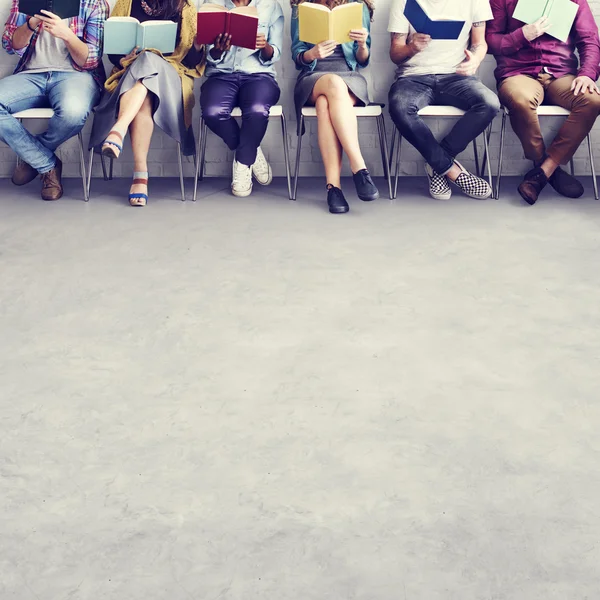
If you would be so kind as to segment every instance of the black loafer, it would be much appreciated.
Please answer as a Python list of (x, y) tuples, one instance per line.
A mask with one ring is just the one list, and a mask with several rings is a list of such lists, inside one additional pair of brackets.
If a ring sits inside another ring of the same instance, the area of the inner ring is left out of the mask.
[(537, 167), (528, 172), (525, 176), (522, 182), (518, 187), (518, 191), (521, 196), (528, 204), (533, 205), (535, 204), (543, 188), (544, 188), (548, 181), (546, 174), (541, 168)]
[(328, 192), (327, 197), (327, 201), (329, 208), (329, 212), (333, 214), (337, 214), (346, 213), (349, 211), (349, 206), (345, 198), (341, 189), (330, 184), (327, 187)]
[(379, 198), (379, 192), (372, 179), (367, 169), (362, 169), (353, 175), (353, 179), (358, 197), (363, 201), (372, 201)]
[(548, 181), (553, 188), (562, 196), (570, 198), (578, 198), (582, 196), (584, 192), (584, 186), (574, 177), (559, 167), (558, 167), (550, 177)]

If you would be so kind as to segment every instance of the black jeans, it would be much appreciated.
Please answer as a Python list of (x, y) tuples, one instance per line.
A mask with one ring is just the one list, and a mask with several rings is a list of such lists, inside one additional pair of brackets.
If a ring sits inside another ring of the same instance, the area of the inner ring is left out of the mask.
[[(483, 132), (500, 110), (500, 104), (497, 96), (476, 77), (472, 76), (467, 77), (457, 74), (427, 75), (399, 77), (389, 91), (389, 108), (391, 116), (401, 135), (415, 147), (438, 174), (444, 174), (450, 170), (456, 157), (478, 136)], [(450, 132), (441, 142), (437, 141), (428, 126), (418, 114), (419, 110), (431, 104), (453, 106), (466, 111), (465, 115), (458, 120)]]

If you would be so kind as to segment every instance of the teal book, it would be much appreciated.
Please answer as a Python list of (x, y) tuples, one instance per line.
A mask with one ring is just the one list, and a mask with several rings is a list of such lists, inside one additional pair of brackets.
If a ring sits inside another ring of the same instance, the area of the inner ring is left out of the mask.
[(577, 13), (579, 6), (569, 0), (519, 0), (517, 5), (513, 14), (513, 18), (527, 24), (531, 24), (544, 16), (548, 18), (550, 26), (547, 33), (563, 42), (566, 42)]
[(147, 21), (143, 23), (132, 17), (111, 17), (105, 21), (104, 36), (104, 54), (127, 55), (136, 47), (141, 50), (148, 49), (154, 49), (159, 51), (163, 54), (170, 54), (175, 50), (178, 24), (168, 20)]

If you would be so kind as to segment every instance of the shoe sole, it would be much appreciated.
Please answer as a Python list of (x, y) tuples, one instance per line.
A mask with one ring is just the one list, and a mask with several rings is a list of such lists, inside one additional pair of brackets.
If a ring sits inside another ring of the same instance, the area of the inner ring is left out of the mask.
[(272, 183), (273, 177), (272, 170), (270, 166), (269, 165), (268, 177), (267, 181), (263, 183), (260, 179), (258, 179), (254, 173), (255, 172), (251, 172), (253, 177), (256, 182), (263, 186), (266, 186)]
[(329, 212), (332, 214), (343, 214), (349, 212), (349, 207), (333, 208), (332, 210), (332, 207), (329, 207)]
[(520, 188), (518, 188), (518, 192), (521, 197), (528, 205), (533, 206), (536, 202), (538, 200), (533, 200), (533, 201), (520, 190)]
[(11, 179), (11, 183), (16, 186), (18, 186), (20, 187), (28, 184), (34, 181), (37, 177), (37, 175), (32, 178), (32, 179), (25, 181), (21, 182), (17, 182), (13, 179)]
[(445, 201), (450, 200), (452, 195), (451, 191), (448, 193), (441, 195), (443, 194), (435, 194), (430, 191), (430, 195), (433, 199), (441, 201)]
[(368, 202), (373, 201), (379, 199), (380, 195), (378, 191), (377, 194), (372, 196), (367, 197), (365, 196), (358, 196), (361, 201)]
[(252, 191), (252, 186), (249, 190), (240, 192), (232, 189), (231, 192), (233, 196), (238, 197), (247, 197), (251, 195)]

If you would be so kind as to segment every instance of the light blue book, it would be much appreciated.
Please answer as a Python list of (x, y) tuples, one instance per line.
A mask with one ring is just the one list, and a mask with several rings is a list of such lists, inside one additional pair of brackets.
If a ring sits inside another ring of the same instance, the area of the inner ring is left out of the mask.
[(136, 47), (140, 49), (154, 49), (159, 51), (163, 54), (169, 54), (173, 52), (176, 44), (177, 30), (178, 24), (168, 20), (147, 21), (143, 23), (132, 17), (111, 17), (105, 21), (104, 38), (104, 54), (127, 55)]
[(519, 0), (513, 14), (513, 18), (528, 24), (534, 23), (543, 16), (547, 17), (550, 26), (547, 33), (565, 43), (577, 14), (579, 6), (575, 3), (568, 0)]

